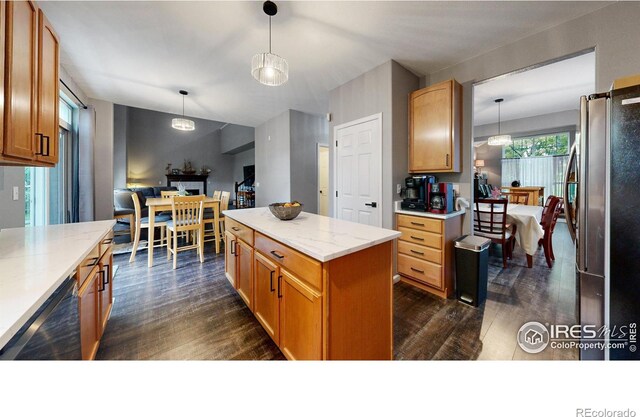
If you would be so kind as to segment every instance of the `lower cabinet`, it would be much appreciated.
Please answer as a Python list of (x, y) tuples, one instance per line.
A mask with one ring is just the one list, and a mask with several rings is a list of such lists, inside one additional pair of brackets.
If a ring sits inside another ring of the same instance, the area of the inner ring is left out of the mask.
[(253, 257), (254, 252), (253, 248), (243, 241), (238, 239), (235, 250), (237, 260), (236, 269), (236, 275), (235, 279), (236, 283), (236, 288), (239, 294), (243, 299), (251, 311), (253, 311)]
[(281, 350), (288, 359), (305, 360), (318, 360), (322, 358), (322, 310), (321, 295), (308, 287), (297, 278), (285, 270), (281, 270), (278, 285), (278, 291), (280, 299), (280, 336), (279, 345)]
[(101, 264), (101, 274), (98, 292), (100, 316), (99, 325), (99, 332), (101, 336), (104, 333), (113, 303), (113, 292), (112, 279), (113, 271), (112, 267), (113, 263), (113, 258), (112, 251), (110, 250), (103, 256)]
[(275, 264), (258, 252), (255, 252), (254, 257), (254, 315), (277, 345), (279, 342), (279, 315), (280, 313), (277, 286), (280, 272), (280, 268)]
[(236, 252), (237, 240), (235, 236), (231, 233), (229, 231), (225, 231), (225, 274), (227, 278), (230, 282), (234, 288), (237, 288), (235, 283), (236, 271)]

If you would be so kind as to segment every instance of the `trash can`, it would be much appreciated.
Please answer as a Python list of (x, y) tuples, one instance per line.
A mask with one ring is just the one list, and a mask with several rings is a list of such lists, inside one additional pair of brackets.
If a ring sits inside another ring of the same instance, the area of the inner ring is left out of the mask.
[(488, 275), (488, 249), (492, 240), (477, 236), (465, 235), (455, 240), (456, 289), (456, 296), (459, 301), (477, 307), (481, 305), (486, 299)]

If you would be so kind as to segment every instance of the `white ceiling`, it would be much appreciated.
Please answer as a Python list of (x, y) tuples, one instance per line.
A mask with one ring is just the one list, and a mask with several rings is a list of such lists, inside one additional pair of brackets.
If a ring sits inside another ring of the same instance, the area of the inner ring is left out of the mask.
[(268, 21), (259, 2), (61, 2), (38, 2), (59, 34), (62, 44), (61, 64), (88, 96), (121, 104), (174, 113), (181, 111), (181, 99), (176, 90), (185, 89), (191, 92), (186, 102), (186, 113), (191, 116), (255, 126), (289, 108), (312, 113), (328, 112), (329, 91), (390, 59), (394, 59), (420, 75), (439, 70), (602, 7), (608, 3), (592, 2), (278, 2), (279, 12), (273, 19), (273, 52), (287, 58), (290, 68), (290, 81), (282, 87), (266, 87), (253, 80), (250, 73), (251, 56), (267, 49)]
[(501, 77), (479, 85), (474, 88), (474, 125), (478, 126), (497, 122), (498, 116), (498, 107), (494, 100), (498, 98), (504, 98), (500, 109), (501, 121), (517, 119), (569, 110), (578, 110), (580, 96), (595, 93), (595, 52), (557, 62), (530, 70)]

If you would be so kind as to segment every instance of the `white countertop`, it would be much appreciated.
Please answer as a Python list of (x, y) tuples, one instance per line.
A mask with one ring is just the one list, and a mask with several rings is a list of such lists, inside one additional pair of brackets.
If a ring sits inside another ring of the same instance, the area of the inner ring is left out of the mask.
[(311, 257), (323, 263), (399, 237), (401, 233), (391, 230), (361, 224), (309, 213), (303, 212), (295, 219), (287, 221), (280, 220), (273, 216), (267, 207), (249, 209), (229, 210), (223, 212), (224, 215)]
[(115, 224), (115, 220), (58, 225), (5, 229), (0, 232), (0, 347), (3, 347), (74, 270)]

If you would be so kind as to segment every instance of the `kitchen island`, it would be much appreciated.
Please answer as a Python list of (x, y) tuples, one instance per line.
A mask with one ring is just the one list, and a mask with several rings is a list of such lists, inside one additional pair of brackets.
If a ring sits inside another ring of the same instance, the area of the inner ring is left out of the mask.
[(111, 307), (111, 252), (113, 220), (104, 221), (7, 229), (0, 231), (0, 348), (4, 347), (32, 317), (56, 290), (70, 277), (77, 281), (77, 299), (79, 309), (82, 343), (82, 356), (87, 359), (92, 358), (96, 350)]
[(393, 356), (392, 312), (393, 240), (400, 236), (399, 232), (302, 212), (295, 220), (282, 221), (274, 217), (267, 208), (225, 210), (225, 273), (230, 282), (264, 328), (288, 359), (308, 359), (315, 360), (346, 359), (389, 360)]

